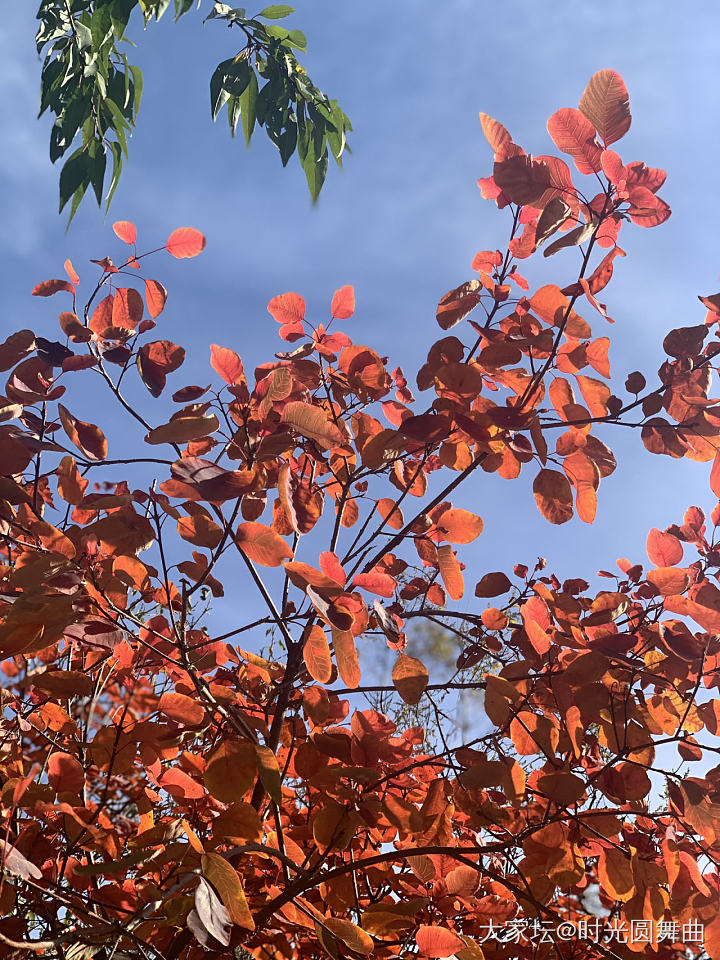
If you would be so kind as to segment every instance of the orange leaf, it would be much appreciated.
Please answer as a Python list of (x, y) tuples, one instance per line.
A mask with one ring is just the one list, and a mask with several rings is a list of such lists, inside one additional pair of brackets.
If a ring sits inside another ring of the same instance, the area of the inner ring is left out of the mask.
[(442, 513), (438, 520), (437, 525), (443, 539), (455, 544), (466, 544), (472, 542), (483, 532), (483, 522), (480, 517), (466, 510), (459, 508), (450, 508)]
[(327, 928), (350, 949), (357, 953), (367, 955), (373, 952), (374, 943), (371, 937), (362, 929), (349, 921), (338, 918), (324, 918), (323, 925)]
[(453, 600), (460, 600), (464, 592), (464, 582), (459, 562), (455, 553), (450, 545), (442, 545), (437, 549), (440, 574), (448, 594)]
[(547, 520), (554, 524), (561, 524), (570, 520), (573, 515), (573, 504), (571, 487), (567, 478), (561, 472), (545, 469), (541, 469), (535, 479), (533, 485), (533, 492), (540, 511)]
[(486, 113), (480, 112), (479, 116), (483, 132), (489, 144), (495, 153), (498, 159), (509, 154), (506, 153), (508, 148), (514, 146), (511, 136), (505, 127)]
[(111, 323), (113, 327), (129, 330), (136, 329), (142, 319), (144, 307), (142, 297), (135, 288), (118, 288), (113, 298)]
[(158, 709), (167, 717), (185, 726), (199, 726), (203, 724), (206, 718), (206, 713), (202, 705), (196, 700), (186, 695), (172, 692), (167, 692), (162, 695), (158, 704)]
[(247, 555), (249, 559), (263, 566), (272, 567), (280, 566), (285, 559), (293, 556), (293, 552), (285, 540), (269, 527), (263, 524), (255, 522), (247, 522), (239, 525), (235, 534), (235, 541), (242, 551)]
[(175, 229), (171, 234), (165, 246), (165, 247), (172, 256), (179, 259), (184, 258), (191, 258), (196, 256), (202, 252), (206, 244), (206, 240), (203, 234), (196, 229), (188, 227)]
[(329, 683), (332, 675), (332, 664), (329, 644), (324, 630), (318, 625), (313, 625), (305, 641), (303, 648), (303, 656), (306, 668), (313, 679), (320, 683)]
[(153, 429), (145, 437), (145, 442), (153, 445), (167, 443), (187, 443), (193, 440), (199, 440), (213, 433), (218, 429), (219, 422), (215, 414), (195, 414), (186, 416), (176, 415), (167, 423)]
[(220, 853), (202, 853), (201, 864), (203, 875), (216, 889), (233, 922), (240, 927), (251, 930), (255, 930), (255, 924), (246, 900), (240, 877), (233, 867)]
[(178, 768), (165, 769), (158, 781), (159, 785), (170, 794), (173, 798), (178, 800), (199, 799), (205, 796), (205, 791), (202, 785), (195, 780), (182, 770)]
[(210, 754), (203, 777), (206, 787), (213, 797), (226, 803), (241, 800), (244, 795), (253, 785), (257, 771), (256, 751), (251, 741), (225, 740)]
[(151, 318), (156, 318), (164, 309), (167, 298), (167, 292), (163, 285), (158, 281), (150, 279), (145, 281), (145, 294), (148, 311)]
[(589, 339), (591, 335), (591, 329), (588, 323), (571, 309), (569, 300), (556, 285), (549, 284), (542, 287), (534, 294), (530, 301), (531, 308), (545, 323), (558, 327), (565, 321), (565, 333), (576, 339)]
[(445, 330), (449, 329), (458, 323), (477, 306), (481, 299), (481, 284), (476, 280), (470, 280), (446, 294), (439, 303), (436, 314), (437, 321), (441, 328)]
[(720, 451), (715, 457), (711, 470), (710, 477), (710, 486), (712, 491), (719, 500), (720, 498)]
[(445, 928), (422, 925), (418, 929), (416, 935), (416, 941), (420, 954), (432, 958), (444, 958), (451, 957), (466, 946), (465, 941), (452, 931)]
[(314, 440), (324, 449), (328, 450), (343, 444), (343, 437), (336, 425), (329, 420), (325, 412), (321, 408), (302, 401), (291, 401), (285, 405), (281, 417), (281, 421), (291, 426), (297, 433)]
[(418, 659), (400, 652), (392, 671), (392, 681), (405, 703), (413, 705), (419, 702), (427, 686), (429, 677), (428, 671), (424, 664)]
[(334, 649), (339, 675), (348, 688), (354, 689), (359, 685), (361, 674), (355, 643), (352, 633), (348, 630), (337, 630), (333, 628), (332, 632)]

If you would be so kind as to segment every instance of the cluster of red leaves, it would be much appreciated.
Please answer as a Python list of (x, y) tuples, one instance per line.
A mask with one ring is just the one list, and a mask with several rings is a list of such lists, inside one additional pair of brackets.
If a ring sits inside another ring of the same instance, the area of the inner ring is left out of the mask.
[[(704, 299), (705, 321), (669, 332), (655, 387), (636, 371), (624, 383), (630, 400), (611, 392), (608, 336), (595, 337), (578, 310), (588, 306), (609, 319), (597, 296), (611, 279), (622, 224), (660, 224), (670, 212), (657, 193), (665, 174), (609, 149), (631, 125), (627, 94), (619, 75), (607, 69), (592, 77), (578, 109), (560, 109), (548, 122), (553, 141), (601, 191), (586, 198), (559, 157), (527, 155), (496, 120), (480, 115), (495, 156), (493, 175), (480, 181), (483, 193), (513, 213), (507, 249), (478, 253), (472, 266), (480, 274), (443, 297), (436, 316), (443, 331), (417, 375), (418, 403), (401, 368), (335, 327), (354, 316), (353, 288), (336, 291), (327, 324), (312, 324), (301, 296), (285, 292), (268, 306), (290, 348), (248, 374), (234, 349), (213, 345), (209, 356), (217, 386), (185, 385), (171, 394), (176, 410), (159, 418), (127, 401), (120, 381), (137, 376), (155, 399), (186, 358), (183, 348), (168, 340), (148, 340), (168, 297), (161, 282), (142, 278), (135, 226), (123, 221), (113, 229), (133, 252), (121, 266), (98, 259), (102, 273), (81, 311), (76, 307), (79, 278), (68, 260), (67, 278), (38, 284), (34, 295), (71, 294), (73, 309), (59, 314), (64, 343), (21, 330), (0, 345), (0, 369), (9, 372), (0, 407), (3, 476), (0, 480), (0, 645), (2, 678), (0, 947), (88, 959), (104, 946), (122, 958), (234, 957), (240, 944), (258, 960), (354, 957), (550, 958), (553, 942), (488, 940), (487, 923), (588, 921), (584, 895), (593, 885), (613, 921), (696, 921), (705, 924), (707, 953), (720, 960), (720, 767), (687, 778), (657, 765), (658, 746), (691, 765), (718, 750), (720, 662), (719, 505), (710, 519), (693, 506), (678, 524), (648, 536), (649, 569), (622, 559), (611, 590), (592, 591), (585, 580), (542, 575), (543, 564), (480, 575), (465, 606), (467, 570), (456, 549), (481, 535), (483, 520), (448, 499), (465, 479), (492, 471), (509, 480), (531, 468), (536, 503), (549, 522), (593, 521), (599, 483), (616, 465), (595, 427), (636, 422), (648, 451), (714, 463), (710, 486), (720, 498), (720, 410), (709, 392), (720, 312), (720, 295)], [(361, 643), (379, 632), (398, 655), (386, 688), (411, 706), (457, 685), (483, 691), (487, 731), (434, 751), (419, 727), (402, 730), (387, 716), (359, 705)], [(407, 651), (407, 622), (440, 617), (464, 639), (455, 675), (431, 682), (426, 666)], [(113, 439), (89, 419), (93, 383), (110, 392), (138, 434), (133, 457), (113, 459)], [(516, 264), (544, 244), (546, 256), (577, 246), (581, 265), (565, 286), (547, 284), (532, 293)], [(574, 957), (685, 957), (686, 944), (666, 938), (651, 944), (577, 941)], [(203, 596), (222, 599), (230, 582), (235, 630), (213, 638), (203, 622)], [(195, 257), (205, 246), (200, 232), (184, 227), (163, 248), (175, 257)], [(246, 650), (270, 626), (283, 645), (279, 661)], [(61, 402), (68, 375), (84, 377), (84, 409), (72, 411)], [(265, 615), (247, 623), (237, 596), (253, 590)], [(121, 465), (131, 480), (90, 484), (89, 477)], [(652, 799), (650, 771), (666, 775), (667, 798)], [(468, 672), (481, 661), (489, 665), (482, 678)]]

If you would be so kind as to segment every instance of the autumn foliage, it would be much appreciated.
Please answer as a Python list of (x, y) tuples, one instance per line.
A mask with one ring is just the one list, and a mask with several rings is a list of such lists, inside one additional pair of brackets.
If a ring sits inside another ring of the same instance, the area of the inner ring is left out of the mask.
[[(718, 750), (720, 661), (719, 512), (690, 507), (669, 529), (649, 532), (646, 558), (623, 560), (592, 589), (593, 570), (562, 583), (542, 566), (470, 571), (465, 547), (482, 534), (483, 520), (463, 505), (487, 472), (511, 480), (530, 471), (537, 508), (550, 523), (594, 520), (600, 484), (617, 466), (607, 439), (614, 425), (633, 423), (650, 453), (711, 463), (711, 491), (720, 498), (720, 404), (708, 396), (720, 326), (720, 295), (704, 297), (692, 325), (668, 332), (658, 375), (611, 380), (606, 288), (621, 257), (620, 230), (660, 225), (671, 213), (659, 194), (666, 173), (620, 156), (616, 144), (631, 127), (627, 90), (614, 70), (593, 76), (577, 109), (561, 108), (547, 122), (559, 155), (528, 155), (496, 120), (480, 114), (495, 165), (479, 186), (511, 219), (507, 247), (476, 254), (472, 278), (442, 297), (436, 313), (441, 332), (416, 377), (353, 338), (355, 295), (347, 285), (335, 292), (326, 318), (309, 317), (299, 293), (276, 295), (267, 306), (284, 345), (272, 360), (248, 372), (232, 343), (209, 347), (208, 386), (181, 383), (184, 348), (158, 336), (167, 295), (128, 221), (113, 227), (128, 256), (118, 267), (106, 256), (94, 287), (66, 261), (67, 279), (46, 280), (32, 293), (62, 300), (60, 341), (22, 329), (0, 345), (0, 368), (9, 372), (0, 405), (3, 478), (0, 482), (2, 707), (0, 945), (5, 955), (156, 960), (240, 957), (240, 945), (258, 960), (342, 957), (516, 958), (683, 957), (702, 948), (672, 935), (632, 943), (580, 935), (567, 943), (527, 936), (504, 942), (487, 934), (490, 926), (595, 922), (584, 895), (597, 888), (605, 923), (701, 923), (709, 957), (720, 960), (720, 767), (711, 765)], [(462, 686), (485, 692), (472, 739), (450, 739), (439, 710), (434, 745), (419, 726), (404, 728), (363, 701), (362, 651), (378, 633), (397, 656), (385, 690), (410, 707)], [(462, 639), (456, 672), (434, 677), (413, 653), (412, 627), (438, 619)], [(176, 258), (197, 256), (206, 243), (198, 230), (181, 228), (161, 248)], [(540, 250), (559, 281), (530, 290), (521, 263)], [(127, 422), (108, 437), (96, 420), (97, 391), (105, 391)], [(225, 603), (235, 625), (222, 636), (212, 624)], [(128, 397), (136, 377), (150, 396), (139, 406)], [(259, 654), (267, 630), (274, 634), (273, 656)]]

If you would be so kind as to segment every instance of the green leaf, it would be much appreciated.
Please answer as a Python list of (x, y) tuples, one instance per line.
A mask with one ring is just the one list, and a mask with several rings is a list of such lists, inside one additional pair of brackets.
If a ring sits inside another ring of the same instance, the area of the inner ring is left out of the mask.
[(111, 142), (110, 146), (113, 162), (113, 168), (110, 186), (107, 198), (106, 213), (109, 209), (113, 197), (118, 184), (122, 170), (122, 151), (118, 142)]
[(299, 30), (293, 30), (289, 32), (287, 40), (291, 42), (291, 45), (298, 49), (305, 50), (307, 45), (307, 41), (305, 35)]
[(127, 142), (125, 134), (125, 129), (129, 127), (120, 109), (112, 99), (106, 98), (103, 102), (102, 106), (111, 114), (112, 122), (110, 125), (116, 136), (125, 157), (128, 157)]
[(102, 141), (95, 140), (90, 143), (88, 151), (90, 158), (90, 179), (97, 201), (99, 207), (102, 203), (102, 198), (104, 179), (106, 164), (106, 148)]
[(143, 74), (139, 67), (132, 65), (131, 64), (130, 69), (132, 75), (134, 87), (134, 98), (133, 111), (135, 118), (137, 118), (143, 91)]
[(266, 28), (266, 33), (271, 37), (278, 40), (283, 40), (289, 37), (289, 30), (283, 27), (275, 25), (268, 25)]
[(258, 93), (258, 83), (256, 73), (251, 69), (250, 81), (247, 86), (239, 98), (240, 104), (242, 111), (242, 123), (246, 144), (249, 145), (256, 122), (256, 108)]
[(82, 184), (86, 188), (90, 181), (90, 160), (87, 150), (80, 146), (68, 159), (63, 166), (60, 175), (60, 212)]
[(310, 141), (311, 145), (302, 163), (311, 196), (314, 204), (316, 202), (322, 188), (328, 169), (328, 154), (326, 146), (318, 157), (314, 151), (313, 147), (315, 138), (311, 136)]
[(210, 82), (210, 90), (211, 112), (214, 121), (222, 107), (227, 100), (229, 95), (223, 88), (226, 73), (228, 69), (234, 62), (231, 58), (220, 63), (213, 73)]
[(286, 17), (295, 12), (296, 10), (288, 5), (280, 4), (278, 5), (271, 5), (262, 10), (257, 16), (266, 18), (267, 19), (281, 19)]
[(295, 151), (297, 143), (297, 136), (298, 132), (296, 119), (293, 115), (288, 121), (288, 125), (278, 138), (278, 147), (280, 151), (281, 159), (283, 167), (286, 166), (290, 158)]

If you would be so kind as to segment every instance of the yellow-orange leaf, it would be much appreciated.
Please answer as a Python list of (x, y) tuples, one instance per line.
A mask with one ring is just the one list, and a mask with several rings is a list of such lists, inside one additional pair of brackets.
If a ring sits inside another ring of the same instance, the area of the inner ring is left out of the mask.
[(427, 686), (429, 677), (428, 671), (424, 664), (418, 659), (400, 652), (392, 670), (392, 681), (404, 701), (409, 704), (413, 705), (419, 702)]
[(318, 625), (313, 625), (304, 643), (303, 654), (305, 665), (311, 677), (319, 683), (329, 683), (332, 673), (332, 665), (330, 647), (324, 630)]

